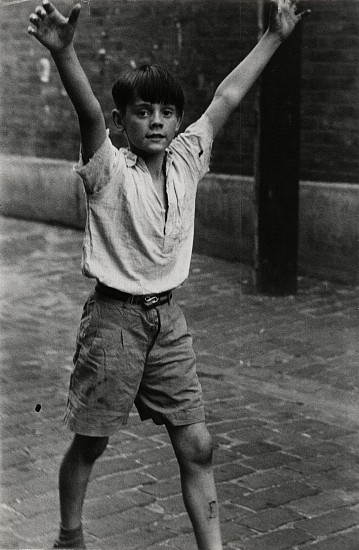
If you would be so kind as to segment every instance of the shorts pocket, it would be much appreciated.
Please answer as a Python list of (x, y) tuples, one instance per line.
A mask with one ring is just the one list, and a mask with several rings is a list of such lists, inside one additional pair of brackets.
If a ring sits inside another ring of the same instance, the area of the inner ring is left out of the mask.
[(77, 334), (76, 343), (76, 349), (73, 358), (73, 363), (76, 364), (80, 356), (89, 353), (98, 331), (98, 305), (96, 302), (92, 293), (86, 302), (84, 306), (80, 323)]

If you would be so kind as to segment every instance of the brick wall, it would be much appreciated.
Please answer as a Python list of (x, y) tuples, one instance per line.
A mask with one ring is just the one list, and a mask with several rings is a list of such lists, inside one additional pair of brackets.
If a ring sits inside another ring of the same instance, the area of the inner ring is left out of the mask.
[[(112, 100), (110, 90), (117, 73), (132, 62), (150, 61), (164, 63), (179, 76), (186, 92), (187, 104), (184, 124), (191, 122), (206, 108), (218, 83), (255, 44), (257, 33), (257, 0), (146, 0), (84, 0), (76, 41), (77, 49), (85, 70), (102, 105), (115, 142), (121, 145), (111, 121)], [(318, 181), (357, 182), (358, 168), (358, 38), (359, 0), (309, 0), (304, 4), (311, 7), (312, 12), (303, 29), (302, 146), (301, 179)], [(76, 117), (52, 64), (48, 82), (41, 82), (40, 75), (50, 55), (26, 33), (28, 16), (38, 3), (34, 0), (4, 7), (6, 0), (2, 4), (0, 17), (1, 31), (1, 125), (0, 140), (2, 153), (75, 160), (78, 152), (78, 131)], [(213, 172), (253, 174), (253, 140), (255, 129), (254, 103), (255, 87), (248, 95), (216, 141), (212, 167)], [(68, 9), (72, 0), (60, 0), (55, 4), (61, 9)]]

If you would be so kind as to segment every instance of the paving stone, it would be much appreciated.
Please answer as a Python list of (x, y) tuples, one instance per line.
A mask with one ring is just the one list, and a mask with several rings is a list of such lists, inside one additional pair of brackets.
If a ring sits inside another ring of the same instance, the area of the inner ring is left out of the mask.
[(137, 470), (143, 466), (136, 458), (132, 457), (123, 457), (115, 456), (107, 459), (100, 460), (95, 464), (91, 475), (93, 479), (98, 479), (112, 474), (126, 471)]
[(238, 462), (234, 462), (230, 464), (224, 464), (217, 466), (215, 466), (214, 471), (214, 475), (216, 483), (224, 481), (239, 479), (254, 471), (250, 468), (249, 468)]
[(240, 453), (241, 455), (249, 457), (265, 454), (276, 451), (280, 451), (280, 447), (263, 441), (256, 441), (254, 442), (243, 444), (233, 446), (233, 450)]
[(3, 504), (0, 504), (0, 527), (7, 527), (12, 524), (19, 522), (23, 519), (23, 516), (17, 511)]
[(301, 498), (305, 496), (316, 494), (319, 490), (303, 483), (293, 481), (295, 482), (289, 482), (282, 485), (254, 493), (239, 493), (231, 499), (233, 502), (238, 504), (251, 510), (257, 511), (272, 507), (283, 505), (287, 503)]
[(12, 507), (21, 515), (26, 518), (30, 518), (39, 514), (43, 513), (47, 511), (58, 510), (58, 498), (53, 491), (45, 494), (39, 495), (33, 495), (28, 494), (27, 498), (23, 499), (17, 499), (12, 503)]
[(287, 465), (294, 462), (299, 462), (299, 458), (293, 455), (281, 452), (272, 452), (264, 454), (259, 454), (253, 457), (244, 459), (243, 462), (245, 465), (258, 470), (263, 470), (275, 468), (280, 466)]
[(285, 465), (287, 468), (298, 472), (303, 475), (309, 474), (329, 472), (336, 470), (341, 466), (340, 462), (340, 458), (329, 456), (324, 457), (316, 457), (313, 459), (306, 459), (294, 461)]
[(211, 432), (218, 434), (221, 433), (230, 433), (237, 430), (243, 430), (247, 428), (264, 427), (266, 426), (266, 423), (262, 420), (255, 418), (243, 418), (241, 419), (223, 421), (216, 423), (211, 423), (210, 426)]
[(320, 536), (327, 535), (334, 532), (344, 530), (355, 525), (359, 525), (359, 510), (344, 509), (340, 509), (315, 517), (297, 522), (297, 526), (304, 531), (316, 536)]
[(307, 472), (306, 478), (308, 482), (318, 487), (322, 491), (331, 491), (337, 489), (343, 489), (347, 491), (352, 491), (359, 490), (359, 477), (357, 473), (347, 469), (343, 470), (337, 469), (331, 469), (331, 470), (323, 472), (314, 471), (313, 474)]
[(7, 550), (12, 549), (12, 550), (17, 549), (23, 548), (24, 544), (19, 538), (18, 535), (17, 535), (12, 532), (0, 530), (0, 547)]
[(97, 519), (119, 513), (125, 510), (139, 506), (147, 506), (154, 502), (155, 498), (151, 495), (144, 493), (140, 490), (136, 490), (134, 491), (126, 491), (116, 495), (107, 495), (101, 498), (87, 500), (84, 507), (84, 516), (86, 520)]
[(20, 484), (24, 487), (25, 483), (30, 482), (37, 478), (45, 478), (43, 471), (39, 468), (33, 467), (30, 462), (22, 465), (17, 468), (13, 467), (5, 470), (2, 476), (1, 481), (3, 487), (10, 486), (14, 484)]
[(198, 550), (198, 548), (193, 534), (189, 534), (181, 535), (174, 538), (168, 541), (166, 541), (170, 548), (173, 548), (177, 550)]
[(144, 452), (137, 455), (137, 459), (143, 464), (156, 464), (161, 463), (165, 461), (173, 459), (175, 457), (174, 452), (171, 446), (167, 445), (168, 446), (158, 447), (153, 450), (144, 450)]
[(174, 548), (175, 547), (170, 544), (171, 543), (166, 541), (165, 543), (155, 544), (156, 545), (152, 545), (146, 550), (173, 550)]
[(2, 468), (6, 469), (13, 467), (17, 468), (22, 464), (30, 464), (30, 457), (26, 452), (22, 451), (15, 450), (7, 453), (2, 453), (1, 462)]
[(142, 507), (135, 507), (119, 513), (93, 520), (87, 525), (87, 532), (98, 538), (108, 538), (122, 532), (131, 531), (135, 529), (140, 525), (144, 526), (156, 522), (158, 518), (158, 514), (152, 512)]
[(218, 498), (220, 502), (230, 501), (238, 503), (238, 498), (243, 495), (252, 494), (252, 492), (236, 483), (225, 483), (217, 483), (217, 490)]
[(298, 456), (302, 458), (314, 458), (320, 456), (336, 455), (345, 454), (345, 452), (342, 446), (338, 444), (331, 442), (316, 443), (311, 442), (311, 444), (297, 446), (287, 449), (289, 453)]
[(182, 495), (175, 495), (165, 498), (161, 499), (157, 499), (157, 503), (163, 507), (164, 509), (164, 513), (167, 514), (171, 514), (175, 515), (183, 513), (185, 510), (184, 504), (183, 502)]
[(303, 550), (358, 550), (359, 533), (359, 529), (357, 528), (352, 531), (343, 533), (339, 533), (329, 537), (325, 537), (325, 539), (318, 542), (315, 542), (309, 545), (305, 545), (300, 549)]
[(106, 537), (104, 540), (105, 547), (110, 549), (119, 548), (122, 550), (144, 550), (151, 547), (155, 543), (168, 539), (169, 535), (168, 531), (159, 529), (158, 526), (150, 527), (146, 527), (139, 530), (134, 530), (126, 533), (120, 532), (112, 537)]
[(244, 538), (249, 537), (255, 532), (243, 525), (241, 525), (236, 521), (231, 522), (226, 522), (222, 523), (221, 527), (221, 531), (222, 539), (224, 544), (232, 541)]
[(287, 507), (300, 513), (308, 518), (312, 518), (321, 514), (322, 513), (343, 507), (353, 503), (348, 494), (343, 491), (334, 490), (304, 498), (287, 504)]
[(280, 507), (262, 511), (249, 515), (243, 516), (239, 519), (239, 523), (260, 532), (264, 532), (273, 530), (283, 525), (302, 519), (302, 516), (290, 510)]
[(169, 460), (164, 463), (152, 465), (148, 467), (144, 470), (147, 475), (151, 476), (155, 479), (160, 480), (164, 480), (179, 476), (179, 467), (176, 459), (172, 459), (174, 460)]
[(181, 493), (181, 487), (179, 478), (174, 478), (174, 479), (167, 481), (158, 482), (154, 482), (143, 487), (142, 491), (151, 495), (161, 498)]
[(245, 443), (253, 441), (261, 441), (266, 440), (271, 441), (274, 435), (272, 427), (267, 424), (259, 427), (253, 428), (249, 427), (243, 428), (229, 432), (227, 432), (231, 439), (237, 440), (240, 443)]
[(184, 512), (181, 514), (176, 516), (172, 516), (166, 515), (162, 518), (161, 523), (159, 523), (160, 527), (165, 529), (175, 534), (192, 533), (192, 526), (189, 518), (186, 512)]
[(132, 488), (136, 488), (151, 482), (148, 476), (147, 476), (141, 472), (133, 472), (125, 473), (121, 472), (110, 476), (104, 479), (93, 480), (88, 489), (87, 496), (91, 498), (123, 491)]
[(288, 470), (281, 468), (271, 470), (255, 472), (250, 474), (246, 476), (241, 479), (241, 484), (246, 487), (250, 488), (252, 490), (259, 489), (276, 486), (283, 484), (284, 482), (298, 480), (302, 479), (299, 473)]
[(317, 420), (313, 419), (303, 419), (292, 421), (289, 427), (293, 432), (305, 434), (309, 435), (318, 439), (322, 439), (323, 440), (335, 438), (338, 435), (343, 435), (344, 432), (350, 434), (352, 430), (348, 430), (331, 425), (325, 422), (321, 422)]
[(49, 475), (42, 475), (44, 476), (34, 478), (23, 483), (23, 486), (29, 493), (34, 494), (41, 495), (57, 487), (57, 479)]
[(230, 503), (219, 503), (219, 509), (221, 521), (225, 523), (234, 521), (243, 516), (249, 514), (247, 509), (236, 504)]
[[(185, 312), (194, 337), (209, 426), (215, 445), (215, 467), (226, 550), (278, 550), (316, 547), (320, 550), (357, 550), (357, 504), (359, 500), (358, 434), (359, 418), (355, 409), (359, 394), (358, 288), (300, 278), (297, 296), (285, 297), (260, 296), (240, 280), (252, 278), (248, 267), (194, 254), (188, 283), (174, 294)], [(65, 449), (69, 446), (73, 436), (61, 427), (72, 363), (74, 338), (84, 301), (95, 284), (80, 275), (81, 232), (18, 220), (0, 219), (4, 231), (0, 240), (2, 317), (6, 322), (0, 333), (2, 402), (2, 451), (1, 494), (4, 508), (0, 525), (0, 546), (7, 549), (50, 548), (58, 526), (57, 472)], [(111, 438), (106, 453), (94, 468), (83, 514), (89, 550), (149, 550), (196, 549), (194, 539), (179, 489), (179, 471), (166, 429), (149, 422), (142, 423), (134, 410), (127, 424)], [(42, 411), (34, 411), (39, 402)]]
[(155, 453), (160, 453), (160, 455), (165, 452), (163, 445), (159, 445), (158, 441), (155, 441), (149, 438), (133, 438), (133, 439), (122, 442), (119, 447), (121, 454), (128, 455), (136, 455), (136, 458), (140, 460), (141, 452), (146, 452), (150, 449), (153, 449)]
[(30, 495), (28, 491), (21, 486), (21, 484), (16, 484), (16, 483), (9, 486), (5, 486), (1, 488), (1, 497), (4, 503), (9, 506), (13, 506), (13, 504), (29, 497)]
[[(233, 451), (231, 447), (228, 447), (220, 445), (219, 447), (215, 445), (215, 450), (213, 460), (214, 458), (214, 465), (217, 466), (230, 463), (233, 461), (238, 461), (239, 456), (238, 455), (238, 454)], [(227, 442), (228, 444), (228, 440), (226, 440)]]
[(265, 535), (248, 540), (242, 541), (238, 541), (241, 550), (287, 550), (291, 549), (297, 545), (299, 545), (314, 539), (309, 535), (295, 528), (293, 529), (284, 529), (269, 533)]
[(36, 540), (41, 536), (53, 533), (55, 535), (58, 529), (59, 519), (59, 514), (57, 510), (48, 512), (44, 512), (18, 523), (14, 528), (14, 532), (22, 539), (26, 541), (33, 539)]
[[(234, 397), (230, 399), (216, 399), (215, 401), (211, 401), (211, 410), (209, 411), (210, 415), (217, 415), (220, 420), (226, 420), (235, 419), (239, 420), (252, 417), (256, 414), (247, 407), (243, 406), (242, 402)], [(208, 424), (211, 425), (211, 416), (209, 416), (209, 420)]]

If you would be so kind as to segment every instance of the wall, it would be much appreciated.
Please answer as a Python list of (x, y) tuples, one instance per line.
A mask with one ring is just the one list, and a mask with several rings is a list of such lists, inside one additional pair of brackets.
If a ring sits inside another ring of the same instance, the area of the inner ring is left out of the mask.
[[(80, 58), (102, 105), (115, 142), (121, 144), (111, 123), (112, 101), (110, 91), (111, 85), (119, 71), (133, 63), (152, 61), (164, 63), (181, 78), (187, 97), (185, 125), (198, 117), (208, 104), (217, 84), (255, 44), (257, 33), (257, 0), (85, 0), (75, 42)], [(358, 153), (358, 40), (359, 0), (307, 0), (301, 3), (303, 7), (311, 6), (312, 13), (303, 26), (303, 35), (301, 180), (357, 183), (359, 158)], [(1, 121), (0, 146), (3, 153), (74, 160), (77, 155), (79, 138), (76, 118), (51, 61), (48, 79), (43, 69), (50, 58), (48, 54), (26, 31), (29, 15), (39, 0), (30, 1), (1, 8), (0, 26), (2, 75), (0, 105)], [(217, 173), (251, 175), (253, 171), (253, 139), (255, 128), (254, 87), (217, 140), (213, 151), (212, 170)], [(66, 11), (73, 4), (73, 0), (58, 0), (55, 4)]]
[[(357, 280), (358, 230), (358, 136), (359, 104), (358, 100), (359, 0), (305, 0), (300, 4), (313, 10), (303, 26), (302, 39), (302, 84), (301, 181), (301, 188), (300, 265), (306, 272), (350, 281)], [(123, 146), (111, 123), (112, 101), (110, 91), (111, 85), (120, 69), (146, 61), (164, 63), (181, 78), (187, 98), (184, 126), (200, 115), (207, 106), (218, 83), (255, 44), (257, 33), (257, 0), (82, 0), (83, 7), (76, 40), (77, 50), (93, 87), (101, 102), (115, 144)], [(83, 224), (82, 194), (78, 186), (74, 188), (66, 161), (52, 162), (51, 158), (75, 161), (78, 155), (79, 139), (76, 117), (48, 54), (26, 31), (29, 13), (38, 5), (38, 0), (0, 7), (1, 75), (0, 100), (0, 147), (4, 155), (2, 212), (49, 220), (78, 225)], [(250, 262), (252, 257), (252, 201), (253, 145), (255, 129), (255, 86), (216, 140), (211, 168), (214, 175), (201, 183), (197, 222), (196, 249)], [(58, 0), (55, 4), (61, 9), (68, 10), (74, 0)]]
[[(359, 215), (359, 186), (354, 184), (326, 183), (302, 181), (299, 188), (299, 222), (298, 267), (299, 273), (334, 281), (355, 284), (359, 283)], [(208, 176), (201, 182), (198, 190), (195, 239), (195, 250), (204, 253), (232, 260), (239, 260), (249, 265), (253, 264), (254, 233), (253, 214), (254, 187), (252, 177), (220, 176), (213, 174)]]
[[(359, 186), (352, 184), (337, 184), (302, 182), (300, 186), (300, 200), (299, 271), (316, 277), (353, 284), (358, 283)], [(85, 221), (85, 203), (81, 180), (72, 170), (72, 162), (16, 156), (0, 157), (0, 214), (16, 217), (39, 220), (82, 228)], [(228, 176), (209, 174), (200, 183), (198, 191), (194, 251), (252, 264), (253, 256), (253, 180), (249, 177)]]

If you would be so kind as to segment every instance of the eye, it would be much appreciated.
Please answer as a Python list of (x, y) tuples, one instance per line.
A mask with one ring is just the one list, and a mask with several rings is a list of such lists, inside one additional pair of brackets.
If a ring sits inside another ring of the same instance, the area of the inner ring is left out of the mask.
[(149, 111), (146, 109), (139, 109), (141, 110), (137, 111), (137, 116), (141, 118), (147, 118), (145, 117), (149, 116)]
[(162, 113), (164, 117), (169, 118), (174, 115), (174, 109), (170, 108), (167, 108), (163, 109)]

